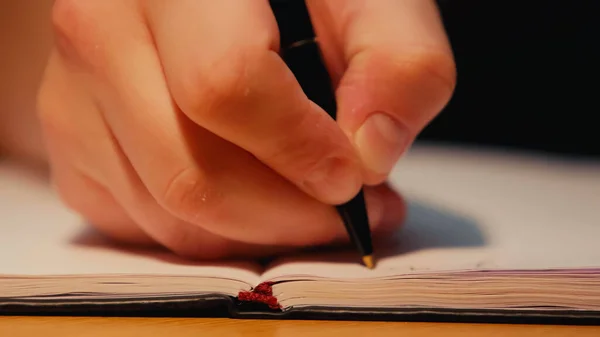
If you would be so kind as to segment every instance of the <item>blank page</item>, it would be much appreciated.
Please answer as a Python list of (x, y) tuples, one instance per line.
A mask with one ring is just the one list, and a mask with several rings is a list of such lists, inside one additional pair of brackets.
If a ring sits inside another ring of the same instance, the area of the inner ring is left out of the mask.
[(563, 269), (600, 268), (600, 162), (569, 161), (565, 159), (504, 152), (421, 145), (414, 148), (398, 164), (392, 174), (391, 182), (409, 201), (408, 218), (404, 227), (390, 240), (375, 243), (377, 265), (374, 270), (368, 270), (359, 264), (360, 259), (352, 249), (348, 250), (289, 257), (276, 261), (266, 274), (265, 279), (298, 277), (361, 278), (388, 277), (401, 274), (450, 272), (468, 270), (528, 270)]
[(64, 207), (49, 186), (45, 177), (38, 172), (6, 162), (0, 161), (0, 252), (3, 256), (0, 260), (0, 277), (22, 276), (91, 275), (109, 274), (130, 275), (198, 276), (233, 279), (254, 285), (259, 281), (260, 266), (251, 262), (198, 263), (182, 259), (166, 251), (154, 251), (125, 248), (114, 245), (93, 231), (81, 218)]

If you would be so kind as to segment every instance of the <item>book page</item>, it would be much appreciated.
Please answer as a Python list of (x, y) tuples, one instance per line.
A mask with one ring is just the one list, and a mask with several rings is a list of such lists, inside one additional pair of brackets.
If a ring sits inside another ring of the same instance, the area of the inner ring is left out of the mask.
[(35, 277), (68, 275), (83, 276), (105, 275), (166, 276), (188, 276), (231, 279), (247, 283), (252, 286), (258, 283), (261, 266), (250, 262), (231, 262), (225, 261), (206, 263), (194, 262), (180, 258), (167, 251), (133, 249), (117, 246), (96, 233), (78, 216), (65, 208), (49, 186), (46, 178), (41, 173), (7, 162), (0, 161), (0, 252), (3, 256), (0, 260), (0, 278), (15, 277)]
[(360, 258), (353, 249), (348, 249), (286, 257), (277, 260), (264, 275), (265, 280), (321, 277), (339, 279), (383, 278), (406, 274), (437, 273), (471, 270), (502, 270), (595, 269), (600, 272), (600, 162), (582, 162), (562, 160), (557, 158), (470, 149), (448, 148), (421, 145), (414, 148), (396, 167), (391, 178), (392, 185), (406, 197), (409, 203), (408, 218), (403, 228), (389, 240), (374, 243), (377, 265), (374, 270), (368, 270), (360, 264)]

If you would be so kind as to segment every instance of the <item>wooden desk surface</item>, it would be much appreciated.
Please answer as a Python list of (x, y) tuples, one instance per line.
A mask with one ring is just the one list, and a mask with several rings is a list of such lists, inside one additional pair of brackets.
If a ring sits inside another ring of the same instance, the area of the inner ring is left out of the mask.
[(111, 337), (120, 336), (163, 336), (174, 337), (223, 336), (232, 337), (241, 336), (245, 337), (262, 336), (276, 337), (315, 336), (373, 337), (384, 336), (416, 336), (433, 337), (437, 336), (454, 337), (484, 336), (488, 337), (503, 336), (542, 336), (547, 337), (570, 336), (584, 337), (591, 336), (600, 336), (600, 327), (578, 326), (463, 324), (366, 322), (320, 321), (279, 321), (257, 320), (207, 319), (128, 318), (35, 317), (0, 317), (0, 336), (15, 337), (43, 336), (48, 337), (93, 336)]

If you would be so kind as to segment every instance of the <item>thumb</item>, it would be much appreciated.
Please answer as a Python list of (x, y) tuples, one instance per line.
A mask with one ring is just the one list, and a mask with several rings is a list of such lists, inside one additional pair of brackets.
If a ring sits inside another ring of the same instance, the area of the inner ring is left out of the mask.
[(452, 95), (455, 84), (455, 68), (453, 56), (434, 0), (334, 0), (326, 1), (314, 0), (308, 2), (317, 35), (324, 45), (325, 58), (337, 84), (338, 120), (340, 126), (353, 142), (362, 160), (366, 184), (378, 184), (385, 180), (389, 172), (420, 131), (442, 110)]

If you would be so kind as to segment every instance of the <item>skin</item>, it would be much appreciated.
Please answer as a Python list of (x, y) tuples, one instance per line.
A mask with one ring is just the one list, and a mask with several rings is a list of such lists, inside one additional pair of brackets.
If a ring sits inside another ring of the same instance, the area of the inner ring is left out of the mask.
[(402, 223), (405, 211), (403, 199), (384, 184), (390, 170), (422, 129), (437, 115), (451, 97), (455, 83), (455, 68), (452, 55), (434, 0), (314, 0), (307, 3), (335, 86), (339, 109), (337, 122), (329, 118), (325, 112), (306, 98), (297, 82), (277, 54), (279, 38), (276, 23), (266, 0), (149, 0), (143, 1), (55, 0), (50, 17), (55, 38), (38, 94), (37, 115), (53, 182), (65, 204), (78, 212), (106, 234), (127, 244), (161, 245), (180, 255), (196, 259), (267, 256), (306, 246), (346, 242), (346, 232), (333, 206), (349, 200), (365, 184), (368, 209), (375, 235), (384, 235)]

